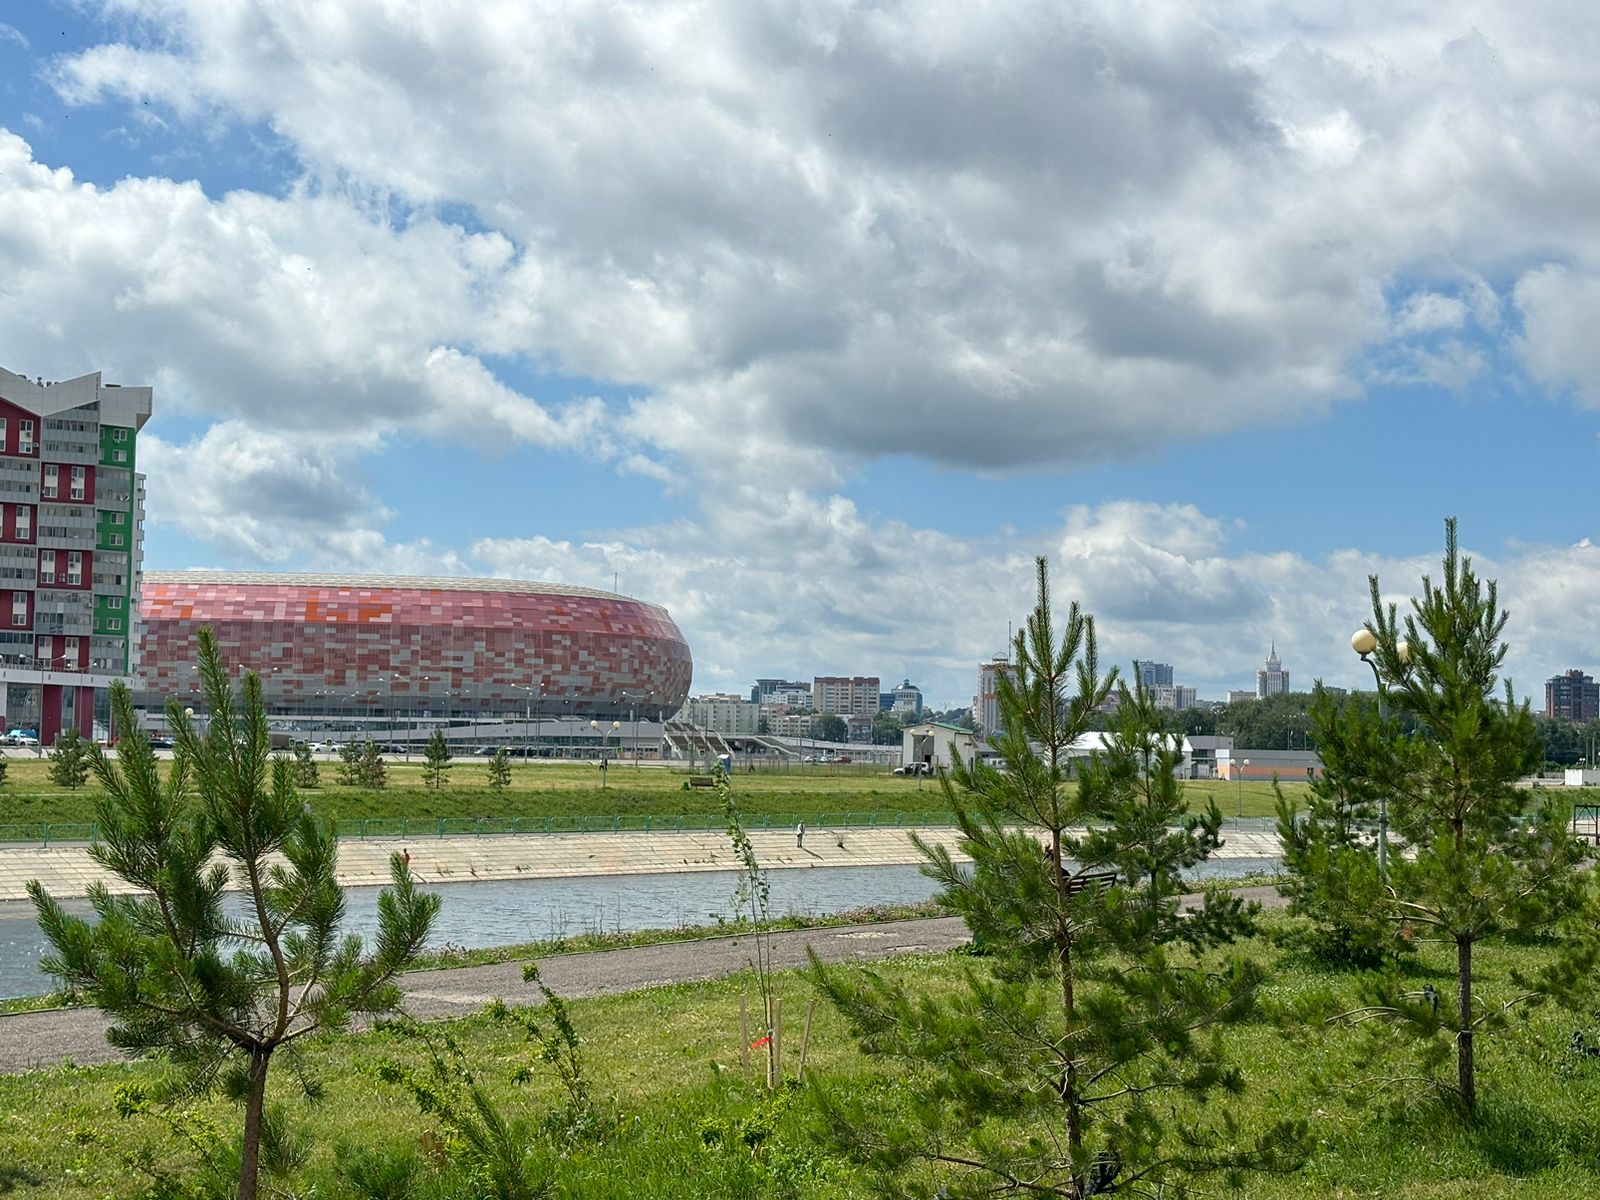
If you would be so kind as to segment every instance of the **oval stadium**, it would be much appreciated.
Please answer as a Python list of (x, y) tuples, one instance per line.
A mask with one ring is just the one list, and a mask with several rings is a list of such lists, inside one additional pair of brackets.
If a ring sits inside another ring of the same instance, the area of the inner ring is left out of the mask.
[(377, 722), (414, 731), (435, 723), (520, 718), (563, 724), (657, 721), (681, 707), (690, 687), (693, 659), (684, 638), (665, 608), (610, 592), (555, 584), (509, 580), (183, 571), (144, 573), (135, 702), (159, 710), (170, 697), (199, 706), (199, 681), (194, 667), (198, 629), (210, 626), (231, 669), (247, 668), (259, 674), (270, 714), (283, 718), (326, 716), (359, 726)]

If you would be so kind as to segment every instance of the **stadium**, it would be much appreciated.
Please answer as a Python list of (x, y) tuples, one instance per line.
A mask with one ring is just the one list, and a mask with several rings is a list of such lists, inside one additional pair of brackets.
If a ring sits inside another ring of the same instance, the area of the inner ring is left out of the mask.
[(135, 702), (158, 712), (170, 697), (198, 709), (202, 703), (195, 664), (197, 631), (212, 628), (230, 668), (256, 671), (277, 727), (383, 728), (408, 741), (436, 726), (492, 721), (499, 736), (527, 731), (529, 722), (555, 733), (588, 727), (659, 722), (682, 706), (692, 679), (692, 654), (668, 612), (659, 606), (609, 592), (547, 583), (491, 579), (385, 577), (183, 571), (144, 573)]

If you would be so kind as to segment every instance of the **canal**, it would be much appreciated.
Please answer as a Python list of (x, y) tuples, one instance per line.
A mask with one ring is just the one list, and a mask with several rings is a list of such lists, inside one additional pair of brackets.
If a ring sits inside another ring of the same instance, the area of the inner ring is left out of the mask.
[[(712, 924), (738, 916), (735, 898), (738, 876), (733, 872), (692, 873), (464, 882), (428, 885), (444, 899), (429, 947), (453, 946), (473, 949), (603, 932), (625, 932)], [(914, 865), (773, 870), (769, 874), (772, 914), (827, 915), (871, 905), (915, 903), (932, 897), (936, 887)], [(0, 902), (0, 999), (52, 991), (53, 982), (37, 966), (47, 948), (28, 901)], [(375, 928), (378, 888), (348, 888), (346, 930), (369, 938)], [(1232, 859), (1207, 863), (1206, 878), (1227, 878), (1277, 869), (1276, 860)], [(88, 901), (70, 898), (62, 903), (74, 914), (90, 915)]]

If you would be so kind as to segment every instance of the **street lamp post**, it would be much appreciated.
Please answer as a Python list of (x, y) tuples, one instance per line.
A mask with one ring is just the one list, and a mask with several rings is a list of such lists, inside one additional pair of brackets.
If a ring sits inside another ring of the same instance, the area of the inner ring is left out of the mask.
[(629, 710), (633, 733), (634, 763), (637, 770), (640, 764), (639, 721), (639, 710), (642, 702), (648, 702), (654, 695), (653, 689), (646, 692), (645, 696), (641, 698), (636, 695), (631, 696), (626, 692), (621, 694), (629, 700)]
[(44, 701), (47, 673), (57, 662), (64, 662), (71, 656), (64, 654), (52, 657), (36, 657), (35, 663), (40, 675), (38, 709), (38, 727), (36, 741), (36, 756), (42, 758), (44, 742)]
[(1242, 760), (1238, 784), (1238, 814), (1239, 818), (1243, 819), (1243, 788), (1245, 771), (1250, 764), (1250, 760), (1247, 758)]
[[(1372, 656), (1378, 645), (1377, 637), (1371, 629), (1364, 627), (1351, 635), (1350, 644), (1361, 660), (1372, 669), (1378, 696), (1380, 722), (1387, 725), (1386, 690), (1378, 662)], [(1379, 829), (1378, 846), (1380, 879), (1387, 879), (1387, 795), (1379, 795)], [(1395, 643), (1396, 657), (1402, 665), (1410, 662), (1409, 644), (1402, 640)]]
[(590, 725), (592, 730), (600, 732), (601, 738), (601, 754), (600, 763), (602, 775), (602, 785), (603, 791), (607, 786), (607, 738), (611, 732), (620, 732), (620, 721), (614, 720), (608, 730), (601, 726), (597, 720), (591, 720)]

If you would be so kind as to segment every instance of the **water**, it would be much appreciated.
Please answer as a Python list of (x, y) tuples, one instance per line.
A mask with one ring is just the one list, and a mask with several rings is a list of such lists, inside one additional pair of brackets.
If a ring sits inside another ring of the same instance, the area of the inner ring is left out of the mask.
[[(715, 923), (718, 917), (736, 918), (734, 871), (578, 878), (458, 882), (428, 886), (444, 900), (429, 946), (453, 945), (473, 949), (596, 932), (623, 932)], [(910, 904), (931, 898), (936, 888), (914, 865), (774, 870), (769, 874), (771, 907), (774, 914), (826, 915), (875, 904)], [(37, 968), (47, 948), (28, 901), (0, 902), (0, 999), (51, 991), (54, 982)], [(378, 888), (348, 888), (346, 930), (370, 938), (375, 929)], [(1276, 868), (1276, 861), (1230, 859), (1207, 863), (1206, 877), (1227, 878)], [(67, 911), (87, 917), (91, 911), (86, 899), (64, 900)]]

